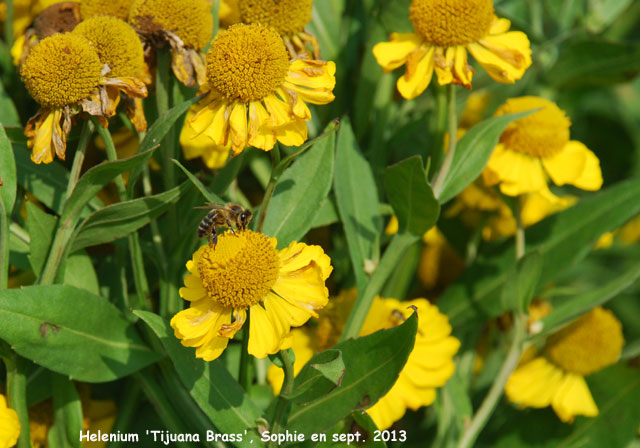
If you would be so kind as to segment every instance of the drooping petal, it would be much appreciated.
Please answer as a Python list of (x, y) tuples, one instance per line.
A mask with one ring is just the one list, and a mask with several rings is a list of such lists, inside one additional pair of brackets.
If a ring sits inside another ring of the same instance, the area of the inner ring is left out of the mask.
[(28, 124), (25, 130), (25, 134), (29, 139), (28, 146), (32, 148), (31, 159), (35, 164), (46, 163), (51, 163), (54, 159), (55, 149), (52, 142), (56, 120), (59, 122), (61, 115), (59, 111), (54, 110), (52, 111), (44, 111), (38, 113)]
[(235, 309), (233, 312), (233, 317), (234, 319), (232, 323), (222, 325), (219, 334), (224, 337), (229, 338), (233, 338), (235, 335), (242, 327), (246, 321), (247, 315), (246, 309)]
[(242, 152), (247, 145), (248, 139), (248, 128), (246, 104), (238, 102), (232, 108), (229, 119), (230, 127), (231, 144), (234, 155)]
[(565, 422), (572, 422), (577, 414), (589, 417), (594, 417), (598, 415), (598, 408), (583, 377), (579, 375), (571, 373), (566, 373), (552, 401), (552, 407), (560, 419)]
[(373, 53), (378, 63), (387, 73), (399, 67), (405, 63), (410, 53), (419, 47), (424, 39), (415, 33), (392, 33), (389, 42), (383, 42), (376, 44), (373, 48)]
[(456, 55), (456, 47), (453, 46), (449, 47), (436, 47), (434, 53), (434, 68), (440, 85), (444, 85), (452, 83), (454, 79), (453, 73), (454, 59)]
[[(486, 170), (492, 174), (489, 176), (485, 176), (485, 181), (496, 180), (500, 182), (500, 190), (507, 195), (513, 196), (540, 191), (547, 188), (546, 180), (543, 168), (539, 159), (521, 153), (504, 147), (502, 144), (498, 144), (489, 160)], [(489, 184), (494, 184), (498, 182), (489, 182)]]
[(494, 80), (504, 83), (512, 83), (521, 78), (526, 70), (531, 64), (531, 56), (530, 43), (525, 33), (515, 31), (502, 34), (486, 36), (477, 43), (471, 43), (467, 44), (467, 48), (475, 58), (489, 74)]
[[(224, 146), (219, 146), (214, 143), (210, 137), (202, 132), (198, 134), (194, 128), (189, 122), (195, 115), (193, 107), (188, 113), (180, 134), (180, 143), (182, 147), (185, 158), (189, 160), (201, 157), (209, 169), (215, 169), (223, 167), (228, 159), (230, 145)], [(214, 111), (207, 109), (212, 120)]]
[(411, 53), (407, 61), (407, 67), (404, 75), (398, 79), (397, 84), (398, 90), (405, 99), (412, 99), (420, 95), (429, 85), (434, 71), (434, 56), (435, 46), (430, 46), (429, 48), (417, 50)]
[(295, 85), (312, 89), (323, 89), (331, 91), (335, 86), (336, 81), (335, 78), (336, 66), (333, 61), (321, 61), (305, 59), (299, 59), (292, 62), (285, 80)]
[(265, 150), (271, 150), (275, 144), (276, 140), (275, 134), (270, 126), (266, 126), (265, 124), (269, 118), (269, 114), (264, 107), (259, 101), (252, 101), (249, 105), (249, 137), (248, 144), (257, 148)]
[(278, 255), (281, 261), (281, 272), (285, 273), (295, 271), (307, 265), (312, 261), (315, 261), (322, 271), (322, 276), (325, 281), (328, 278), (333, 269), (330, 263), (330, 258), (324, 252), (321, 246), (315, 245), (309, 245), (293, 241), (288, 247), (279, 251)]
[(296, 306), (271, 291), (264, 299), (264, 304), (266, 311), (276, 330), (278, 337), (283, 338), (290, 332), (292, 326), (303, 326), (312, 315), (312, 312), (304, 308)]
[[(272, 287), (273, 291), (291, 304), (296, 306), (308, 313), (307, 319), (312, 316), (317, 317), (315, 310), (322, 308), (328, 303), (328, 290), (324, 285), (324, 281), (321, 268), (312, 260), (305, 266), (295, 271), (281, 272), (278, 278)], [(301, 325), (298, 322), (293, 325)]]
[(270, 354), (276, 353), (279, 349), (280, 341), (275, 330), (274, 325), (264, 309), (260, 304), (252, 306), (249, 310), (250, 315), (249, 324), (250, 327), (249, 332), (248, 353), (260, 359), (264, 358)]
[(603, 180), (599, 161), (595, 154), (591, 151), (583, 144), (577, 141), (569, 141), (561, 151), (554, 156), (543, 158), (542, 162), (545, 169), (554, 183), (560, 186), (568, 184), (584, 190), (595, 191), (601, 188)]
[(505, 392), (508, 399), (513, 402), (524, 407), (528, 406), (538, 408), (542, 408), (550, 405), (560, 387), (564, 375), (562, 371), (542, 357), (538, 357), (533, 360), (518, 367), (510, 376), (505, 386)]
[(175, 336), (181, 339), (182, 345), (189, 347), (197, 347), (196, 352), (196, 356), (205, 360), (210, 361), (217, 358), (223, 351), (226, 347), (229, 339), (225, 337), (221, 337), (219, 333), (222, 326), (231, 322), (231, 308), (224, 308), (206, 298), (196, 302), (192, 302), (190, 308), (182, 311), (177, 314), (172, 318), (170, 323), (174, 330)]
[(464, 46), (455, 46), (454, 72), (455, 78), (459, 84), (463, 85), (467, 88), (471, 88), (471, 85), (474, 72), (473, 68), (468, 64), (467, 52)]

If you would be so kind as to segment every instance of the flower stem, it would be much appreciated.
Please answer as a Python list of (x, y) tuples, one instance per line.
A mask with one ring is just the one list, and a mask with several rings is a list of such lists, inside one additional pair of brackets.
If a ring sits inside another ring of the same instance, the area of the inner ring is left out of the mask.
[[(526, 316), (518, 311), (514, 313), (514, 324), (512, 332), (512, 339), (508, 354), (500, 370), (487, 395), (464, 433), (462, 438), (459, 444), (459, 448), (466, 448), (472, 446), (479, 434), (482, 430), (495, 408), (504, 391), (504, 387), (513, 370), (515, 369), (522, 354), (526, 337)], [(516, 237), (516, 261), (523, 257), (525, 253), (525, 234), (521, 218), (521, 204), (519, 196), (515, 201), (514, 212), (517, 224)]]
[[(288, 397), (292, 394), (294, 383), (294, 375), (293, 362), (286, 350), (279, 351), (279, 356), (283, 364), (284, 376), (283, 386), (277, 399), (273, 420), (271, 426), (271, 433), (275, 434), (279, 434), (285, 426), (287, 417), (287, 413), (290, 403)], [(277, 446), (277, 442), (270, 442), (268, 446), (270, 448)]]
[(472, 446), (493, 412), (499, 400), (503, 393), (505, 384), (512, 372), (516, 367), (523, 351), (524, 340), (526, 335), (526, 320), (524, 315), (517, 313), (514, 317), (513, 337), (509, 351), (505, 360), (487, 395), (463, 435), (458, 446), (460, 448), (467, 448)]
[(248, 372), (249, 356), (248, 352), (249, 330), (249, 325), (250, 313), (247, 313), (247, 320), (244, 324), (242, 339), (240, 359), (239, 372), (238, 377), (238, 381), (245, 391), (249, 391), (248, 390), (250, 383)]
[(391, 274), (401, 258), (405, 255), (408, 248), (420, 238), (411, 234), (402, 233), (404, 234), (396, 234), (385, 251), (376, 269), (372, 275), (365, 289), (360, 293), (341, 336), (341, 341), (350, 338), (354, 338), (358, 336), (375, 296), (379, 293), (387, 279)]
[(83, 125), (75, 154), (73, 163), (67, 187), (66, 197), (69, 198), (75, 187), (80, 177), (82, 167), (84, 160), (87, 147), (94, 129), (94, 119), (91, 115), (92, 121), (85, 121)]
[(30, 448), (30, 438), (28, 410), (26, 395), (26, 385), (25, 362), (17, 355), (12, 359), (4, 358), (7, 374), (7, 389), (10, 405), (16, 412), (18, 416), (21, 428), (17, 448)]
[(443, 163), (439, 171), (433, 186), (434, 195), (438, 198), (444, 186), (444, 182), (451, 167), (454, 157), (457, 141), (457, 125), (456, 102), (456, 94), (455, 85), (452, 84), (447, 87), (448, 133), (449, 138), (448, 147)]
[(8, 217), (10, 213), (6, 211), (3, 201), (0, 198), (0, 291), (5, 289), (8, 287), (9, 265), (9, 221)]
[(284, 170), (281, 169), (280, 158), (280, 148), (278, 142), (270, 152), (272, 160), (272, 166), (271, 175), (266, 188), (265, 193), (260, 210), (256, 226), (256, 232), (262, 232), (267, 210), (271, 199), (275, 190), (275, 188), (280, 176)]
[(3, 22), (4, 34), (4, 40), (7, 48), (10, 49), (12, 48), (14, 41), (14, 35), (13, 24), (15, 11), (14, 4), (13, 0), (7, 0), (3, 3), (6, 5), (4, 23)]

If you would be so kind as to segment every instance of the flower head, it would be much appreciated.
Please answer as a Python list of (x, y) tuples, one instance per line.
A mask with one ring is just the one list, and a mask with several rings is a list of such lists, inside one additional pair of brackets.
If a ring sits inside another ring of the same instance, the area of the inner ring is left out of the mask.
[(319, 48), (316, 38), (304, 29), (311, 19), (312, 9), (312, 0), (239, 0), (238, 5), (241, 21), (246, 24), (259, 24), (272, 27), (282, 36), (292, 58), (306, 52), (306, 43), (310, 44), (313, 49), (314, 59), (320, 59)]
[(199, 51), (210, 42), (213, 25), (213, 20), (210, 10), (210, 4), (205, 0), (137, 0), (132, 4), (129, 14), (129, 22), (143, 38), (148, 49), (168, 43), (171, 49), (173, 72), (180, 81), (189, 87), (203, 82), (204, 72), (204, 62)]
[(470, 88), (474, 71), (467, 63), (467, 50), (484, 67), (492, 78), (501, 83), (512, 83), (521, 78), (526, 70), (531, 64), (529, 41), (523, 32), (509, 32), (510, 22), (505, 19), (499, 19), (495, 16), (492, 0), (413, 0), (410, 7), (410, 17), (415, 33), (392, 33), (390, 42), (379, 43), (373, 48), (374, 55), (381, 66), (388, 72), (406, 64), (405, 74), (398, 80), (398, 89), (404, 98), (411, 99), (417, 97), (427, 88), (435, 71), (440, 85), (454, 83)]
[(326, 104), (334, 99), (332, 92), (335, 82), (335, 63), (312, 60), (300, 60), (290, 61), (282, 39), (274, 29), (258, 25), (237, 24), (217, 35), (207, 56), (207, 84), (202, 88), (210, 90), (208, 94), (193, 110), (193, 116), (185, 122), (185, 126), (190, 126), (191, 139), (207, 134), (212, 148), (232, 149), (234, 154), (238, 154), (248, 145), (267, 150), (271, 150), (277, 141), (290, 146), (298, 146), (307, 139), (306, 121), (311, 119), (311, 113), (304, 101), (314, 104)]
[(276, 240), (259, 233), (246, 230), (221, 234), (215, 246), (207, 245), (200, 247), (186, 265), (189, 272), (185, 278), (185, 287), (180, 289), (180, 296), (191, 302), (190, 308), (180, 312), (171, 319), (175, 334), (185, 346), (196, 347), (196, 356), (210, 361), (220, 356), (230, 340), (243, 325), (249, 315), (249, 335), (248, 352), (259, 358), (263, 358), (280, 350), (293, 326), (301, 326), (312, 316), (318, 317), (315, 311), (325, 306), (328, 300), (328, 291), (324, 284), (332, 270), (329, 258), (320, 247), (293, 242), (283, 250), (276, 250)]
[(506, 384), (505, 391), (509, 400), (524, 407), (542, 408), (551, 405), (560, 419), (565, 422), (572, 422), (577, 415), (598, 416), (598, 408), (592, 397), (584, 377), (616, 362), (619, 358), (624, 342), (620, 323), (610, 311), (598, 306), (549, 338), (541, 356), (525, 361), (513, 372)]
[(0, 394), (0, 447), (10, 447), (15, 445), (18, 439), (20, 432), (20, 425), (17, 414), (13, 409), (7, 407), (7, 402), (5, 396)]
[(483, 174), (485, 182), (489, 185), (499, 185), (502, 193), (513, 196), (547, 190), (547, 175), (558, 186), (569, 184), (584, 190), (598, 190), (602, 184), (602, 176), (598, 158), (581, 142), (570, 140), (569, 128), (571, 124), (570, 120), (556, 104), (543, 98), (528, 96), (510, 99), (496, 111), (496, 116), (536, 109), (540, 110), (510, 124), (502, 134)]
[(131, 6), (131, 1), (127, 0), (80, 0), (80, 13), (83, 20), (96, 16), (105, 15), (116, 17), (123, 20), (127, 20)]

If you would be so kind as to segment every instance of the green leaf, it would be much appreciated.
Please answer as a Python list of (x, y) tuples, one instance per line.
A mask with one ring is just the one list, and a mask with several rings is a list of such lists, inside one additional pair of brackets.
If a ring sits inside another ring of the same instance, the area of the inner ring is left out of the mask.
[(581, 315), (597, 306), (602, 305), (615, 297), (634, 283), (640, 276), (640, 264), (637, 264), (602, 286), (588, 292), (567, 299), (553, 308), (553, 312), (541, 320), (541, 334), (549, 334), (572, 321)]
[(104, 299), (81, 289), (64, 285), (30, 286), (17, 290), (8, 290), (0, 292), (0, 337), (10, 343), (18, 354), (54, 371), (68, 376), (73, 379), (89, 382), (102, 382), (111, 381), (128, 375), (159, 359), (159, 355), (150, 350), (142, 340), (131, 323), (127, 321), (120, 311)]
[[(601, 235), (618, 227), (640, 212), (640, 180), (634, 179), (621, 182), (579, 201), (575, 206), (548, 218), (526, 230), (527, 251), (537, 250), (542, 258), (542, 268), (539, 285), (544, 286), (591, 253), (594, 244)], [(472, 321), (484, 321), (499, 314), (504, 311), (500, 301), (496, 300), (507, 278), (515, 256), (512, 243), (508, 241), (506, 245), (495, 246), (477, 259), (475, 263), (466, 270), (458, 281), (447, 289), (439, 301), (441, 311), (449, 316), (450, 322), (457, 327), (468, 324)]]
[(427, 180), (421, 157), (414, 156), (387, 168), (385, 176), (385, 186), (389, 200), (398, 219), (400, 233), (408, 232), (417, 236), (421, 236), (435, 224), (439, 215), (440, 207)]
[(72, 252), (82, 248), (111, 242), (124, 237), (143, 227), (166, 211), (171, 204), (175, 204), (192, 187), (190, 182), (184, 182), (183, 184), (168, 191), (155, 195), (140, 198), (107, 206), (91, 214), (77, 229), (75, 239), (72, 243)]
[(325, 0), (314, 5), (312, 19), (308, 26), (317, 38), (324, 58), (326, 60), (336, 60), (339, 56), (341, 44), (340, 40), (342, 28), (341, 27), (341, 19), (344, 13), (344, 0)]
[(517, 261), (508, 276), (502, 292), (502, 302), (505, 309), (512, 311), (517, 311), (528, 314), (529, 305), (537, 290), (541, 269), (541, 259), (540, 254), (536, 251), (532, 251)]
[(97, 275), (92, 260), (84, 250), (69, 256), (66, 261), (64, 267), (63, 284), (72, 286), (86, 290), (95, 295), (100, 295), (100, 287)]
[[(198, 405), (220, 432), (229, 434), (236, 433), (242, 433), (247, 429), (256, 427), (255, 420), (260, 417), (260, 413), (244, 392), (241, 386), (236, 382), (223, 365), (221, 361), (206, 362), (195, 357), (194, 349), (184, 347), (174, 335), (173, 331), (168, 322), (154, 313), (137, 310), (133, 313), (140, 317), (153, 331), (161, 341), (173, 363), (182, 382)], [(245, 441), (255, 446), (263, 446), (256, 432), (250, 431)]]
[(65, 203), (62, 211), (61, 222), (65, 222), (70, 219), (78, 219), (79, 213), (89, 200), (100, 191), (102, 187), (119, 175), (142, 163), (146, 163), (153, 153), (155, 148), (147, 151), (139, 153), (129, 158), (112, 161), (106, 161), (89, 169), (79, 180), (71, 195)]
[[(417, 312), (398, 327), (379, 331), (368, 336), (348, 340), (336, 345), (330, 350), (315, 355), (303, 368), (295, 379), (293, 396), (300, 390), (307, 391), (294, 400), (287, 427), (291, 431), (296, 431), (307, 434), (327, 431), (340, 420), (348, 416), (353, 412), (367, 409), (386, 393), (393, 385), (413, 348), (418, 322)], [(335, 359), (335, 351), (341, 351), (345, 370), (342, 380), (338, 386), (328, 379), (313, 366)]]
[(224, 201), (218, 196), (212, 192), (207, 189), (201, 181), (188, 170), (178, 161), (174, 159), (170, 160), (175, 164), (185, 173), (189, 180), (201, 193), (209, 202), (224, 203)]
[(331, 187), (333, 178), (334, 164), (335, 134), (331, 133), (317, 142), (294, 162), (284, 173), (280, 178), (277, 184), (266, 215), (263, 227), (263, 232), (268, 235), (276, 237), (280, 248), (288, 246), (291, 241), (298, 241), (308, 232), (319, 209), (318, 205), (325, 199)]
[(56, 217), (47, 213), (31, 202), (26, 203), (27, 216), (26, 225), (30, 238), (30, 252), (28, 256), (29, 262), (36, 277), (39, 276), (44, 266), (54, 235), (57, 221)]
[(618, 83), (631, 79), (640, 71), (640, 43), (623, 43), (613, 42), (601, 39), (589, 39), (570, 43), (560, 53), (555, 64), (547, 73), (547, 78), (552, 85), (556, 87), (582, 85), (594, 85)]
[(470, 184), (482, 173), (504, 129), (511, 123), (534, 112), (532, 110), (518, 113), (503, 115), (487, 119), (472, 127), (457, 144), (451, 167), (445, 178), (439, 198), (441, 204), (446, 203)]
[(382, 222), (379, 211), (379, 203), (376, 184), (369, 164), (358, 148), (349, 120), (345, 117), (342, 121), (338, 133), (334, 186), (337, 204), (345, 232), (351, 259), (357, 282), (358, 289), (363, 290), (367, 280), (367, 274), (365, 270), (365, 263), (369, 264), (377, 261), (379, 254), (379, 238)]
[(65, 446), (70, 446), (76, 448), (82, 447), (79, 436), (83, 428), (83, 418), (81, 402), (77, 391), (73, 382), (61, 375), (57, 374), (52, 374), (53, 388), (53, 403), (59, 438), (65, 440)]
[(8, 96), (4, 87), (0, 81), (0, 124), (4, 126), (21, 126), (20, 119), (14, 104), (10, 97)]
[[(137, 155), (144, 153), (149, 154), (144, 159), (149, 159), (153, 149), (157, 149), (166, 135), (171, 129), (176, 121), (182, 117), (192, 105), (198, 102), (202, 97), (200, 94), (172, 108), (165, 114), (159, 117), (149, 129), (141, 143), (137, 151)], [(142, 171), (143, 166), (142, 164), (132, 167), (127, 186), (127, 193), (131, 197), (138, 178)]]
[(16, 167), (15, 160), (11, 143), (7, 137), (4, 127), (0, 123), (0, 199), (3, 203), (6, 215), (10, 216), (16, 199), (17, 179)]
[(311, 227), (314, 228), (322, 227), (330, 225), (339, 221), (338, 211), (334, 201), (329, 197), (325, 197), (320, 203), (317, 208), (318, 210), (314, 217)]

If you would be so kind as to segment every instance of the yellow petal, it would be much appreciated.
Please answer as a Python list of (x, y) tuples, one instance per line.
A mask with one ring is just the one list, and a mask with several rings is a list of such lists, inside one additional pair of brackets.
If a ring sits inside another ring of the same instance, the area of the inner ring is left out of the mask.
[(560, 419), (564, 422), (572, 422), (577, 414), (589, 417), (594, 417), (598, 415), (598, 410), (584, 378), (580, 375), (567, 372), (555, 395), (552, 402), (552, 407)]
[(313, 260), (319, 266), (322, 271), (322, 276), (323, 280), (327, 280), (333, 269), (330, 262), (330, 258), (324, 252), (323, 247), (316, 245), (308, 245), (304, 243), (294, 242), (287, 247), (277, 252), (281, 262), (281, 273), (294, 272), (306, 266)]
[[(320, 267), (313, 260), (309, 264), (295, 271), (280, 274), (278, 278), (272, 287), (273, 291), (289, 303), (307, 311), (308, 315), (304, 321), (312, 316), (317, 317), (315, 311), (325, 306), (328, 301), (328, 290), (325, 286)], [(298, 326), (303, 324), (304, 322), (294, 324)]]
[(583, 144), (577, 141), (569, 141), (561, 151), (552, 157), (547, 157), (542, 159), (543, 166), (554, 183), (559, 186), (569, 184), (584, 190), (595, 191), (601, 188), (603, 180), (599, 161), (595, 154), (591, 151)]
[(479, 43), (473, 43), (467, 44), (467, 48), (473, 56), (482, 66), (494, 80), (504, 83), (512, 83), (521, 78), (526, 70), (531, 64), (531, 53), (529, 41), (525, 33), (515, 31), (502, 34), (485, 36)]
[(301, 326), (312, 316), (311, 312), (303, 308), (299, 307), (280, 297), (271, 291), (264, 300), (264, 305), (268, 315), (273, 323), (279, 338), (284, 338), (290, 331), (292, 326), (297, 327)]
[(279, 349), (281, 340), (279, 339), (273, 324), (268, 316), (266, 311), (259, 303), (249, 308), (250, 317), (249, 321), (250, 328), (249, 332), (248, 353), (260, 359), (264, 358), (270, 354), (276, 353)]
[(7, 407), (7, 403), (4, 395), (0, 395), (0, 446), (5, 447), (10, 447), (14, 446), (18, 439), (20, 432), (20, 423), (16, 411)]
[(305, 121), (297, 119), (293, 121), (280, 126), (273, 127), (273, 129), (276, 134), (278, 141), (288, 146), (300, 146), (308, 139), (308, 129)]
[(226, 338), (233, 338), (235, 335), (242, 327), (246, 321), (247, 316), (246, 309), (235, 309), (233, 312), (233, 316), (234, 320), (230, 323), (222, 325), (219, 332), (219, 335)]
[(418, 34), (414, 33), (392, 33), (389, 42), (383, 42), (376, 44), (373, 48), (373, 53), (379, 65), (382, 66), (385, 72), (389, 72), (399, 67), (405, 63), (410, 53), (420, 46), (424, 40)]
[(518, 367), (510, 376), (505, 386), (505, 392), (508, 399), (513, 402), (522, 406), (528, 406), (538, 408), (546, 407), (550, 405), (560, 386), (563, 376), (563, 372), (544, 358), (538, 357), (531, 361)]
[(470, 89), (474, 72), (472, 68), (468, 65), (467, 52), (463, 45), (455, 47), (454, 71), (456, 80), (462, 85)]
[(263, 98), (263, 100), (270, 117), (270, 125), (274, 127), (285, 125), (295, 120), (290, 105), (277, 97), (273, 94), (270, 94)]
[(247, 145), (248, 139), (248, 129), (246, 105), (239, 102), (232, 106), (232, 110), (229, 118), (231, 142), (232, 148), (234, 155), (241, 153)]
[(499, 143), (494, 151), (487, 165), (487, 169), (494, 173), (496, 177), (500, 180), (500, 188), (503, 194), (513, 196), (517, 196), (522, 194), (540, 191), (547, 188), (545, 176), (540, 160), (507, 148)]
[(311, 89), (325, 89), (331, 91), (335, 86), (336, 81), (335, 78), (336, 67), (334, 62), (330, 61), (326, 62), (322, 61), (303, 59), (299, 59), (292, 62), (288, 73), (285, 80), (295, 85), (302, 86)]
[[(397, 84), (398, 90), (405, 99), (412, 99), (420, 95), (428, 86), (432, 78), (434, 67), (434, 55), (435, 47), (431, 46), (424, 52), (413, 52), (407, 62), (407, 68), (404, 75), (398, 79)], [(419, 61), (411, 62), (415, 54), (416, 58), (420, 57)], [(410, 70), (412, 64), (416, 67)]]
[(248, 144), (257, 148), (268, 150), (272, 149), (276, 141), (276, 136), (270, 126), (265, 126), (265, 124), (269, 118), (269, 114), (264, 107), (259, 101), (252, 101), (249, 105), (249, 137)]
[(436, 47), (434, 53), (434, 68), (440, 85), (444, 85), (452, 83), (454, 79), (452, 70), (454, 65), (454, 59), (456, 55), (456, 47), (447, 47), (445, 52), (444, 47)]
[(493, 35), (506, 33), (510, 28), (511, 23), (508, 19), (495, 17), (493, 22), (489, 30), (489, 34)]
[(390, 391), (369, 409), (367, 411), (378, 427), (381, 430), (389, 428), (393, 423), (401, 419), (406, 410), (404, 404), (392, 387)]
[(36, 129), (34, 139), (28, 142), (33, 145), (31, 159), (36, 164), (53, 162), (54, 158), (53, 134), (56, 121), (59, 123), (60, 117), (60, 111), (55, 110), (48, 113), (43, 117), (40, 117), (40, 122), (36, 124)]

